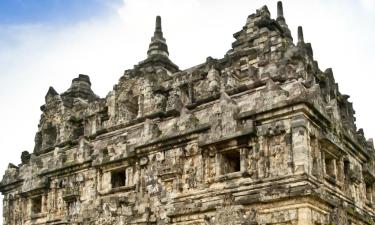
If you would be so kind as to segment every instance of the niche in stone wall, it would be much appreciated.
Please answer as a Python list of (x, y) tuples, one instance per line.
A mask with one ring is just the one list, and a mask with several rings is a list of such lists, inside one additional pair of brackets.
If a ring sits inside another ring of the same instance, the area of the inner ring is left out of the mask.
[(241, 169), (241, 161), (240, 152), (238, 149), (234, 149), (234, 150), (225, 151), (221, 153), (222, 157), (221, 156), (221, 161), (220, 165), (222, 166), (222, 174), (226, 174), (235, 172), (239, 172)]
[(248, 168), (248, 159), (249, 149), (252, 149), (249, 145), (249, 136), (243, 136), (223, 142), (216, 143), (207, 145), (202, 147), (203, 167), (204, 179), (206, 183), (210, 183), (224, 179), (234, 179), (243, 176)]
[(81, 206), (81, 202), (77, 199), (73, 199), (75, 200), (69, 201), (67, 203), (67, 214), (70, 216), (80, 215), (79, 214)]
[(337, 175), (336, 162), (336, 158), (331, 154), (327, 152), (324, 152), (324, 165), (325, 177), (328, 181), (332, 183), (336, 183)]
[(328, 156), (325, 160), (326, 170), (327, 175), (329, 175), (331, 177), (335, 178), (335, 159), (333, 158), (328, 158)]
[(135, 118), (138, 114), (139, 110), (139, 96), (135, 96), (133, 92), (133, 91), (130, 90), (129, 92), (124, 91), (119, 95), (118, 100), (118, 115), (120, 115), (120, 119), (123, 120), (128, 121)]
[(318, 142), (317, 138), (316, 138), (312, 136), (310, 138), (310, 143), (312, 162), (312, 174), (316, 177), (320, 177), (321, 173), (320, 158), (320, 153), (319, 149)]
[(371, 205), (371, 204), (373, 201), (373, 185), (371, 183), (367, 182), (365, 183), (366, 191), (366, 204)]
[(363, 164), (362, 167), (362, 176), (363, 178), (366, 191), (366, 199), (365, 203), (369, 206), (372, 207), (374, 203), (375, 194), (374, 190), (375, 188), (374, 183), (375, 183), (374, 164), (372, 160), (371, 160), (368, 162)]
[(73, 139), (77, 139), (82, 136), (84, 135), (84, 125), (82, 121), (79, 121), (79, 122), (75, 124), (73, 131)]
[(111, 174), (111, 185), (112, 189), (117, 188), (118, 188), (126, 186), (126, 173), (125, 169), (121, 169), (121, 170), (112, 171)]
[(350, 160), (348, 158), (344, 158), (343, 163), (343, 190), (346, 194), (350, 195), (350, 186), (351, 182), (350, 177)]
[(99, 178), (100, 182), (99, 187), (99, 193), (104, 195), (117, 192), (127, 191), (134, 190), (135, 186), (134, 178), (134, 170), (133, 166), (129, 165), (129, 161), (121, 161), (110, 165), (106, 165), (103, 169), (99, 174)]
[(191, 95), (190, 91), (191, 93), (190, 86), (187, 84), (180, 86), (180, 90), (181, 100), (184, 105), (187, 104), (191, 103)]
[(50, 147), (55, 145), (57, 137), (57, 131), (56, 127), (51, 124), (48, 124), (46, 128), (42, 131), (42, 139), (43, 143), (42, 148), (45, 148)]
[(344, 175), (345, 179), (349, 178), (350, 172), (350, 161), (347, 159), (345, 159), (344, 162)]
[(128, 104), (128, 110), (135, 116), (139, 115), (138, 114), (139, 108), (139, 97), (137, 96), (133, 96), (135, 97), (132, 97)]
[(38, 214), (42, 212), (42, 196), (37, 196), (32, 198), (31, 199), (31, 213), (34, 214)]
[(343, 190), (347, 189), (347, 176), (350, 172), (351, 166), (349, 162), (348, 157), (339, 147), (329, 141), (325, 140), (321, 140), (319, 146), (321, 150), (321, 156), (323, 172), (325, 180), (329, 183), (339, 188), (343, 188)]

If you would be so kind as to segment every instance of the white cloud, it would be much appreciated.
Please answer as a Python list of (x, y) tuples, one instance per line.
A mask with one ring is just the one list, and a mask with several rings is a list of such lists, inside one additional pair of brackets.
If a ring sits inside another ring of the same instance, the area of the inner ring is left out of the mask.
[[(43, 104), (45, 94), (49, 86), (54, 86), (58, 92), (64, 91), (70, 86), (71, 79), (82, 73), (90, 75), (94, 91), (103, 97), (110, 91), (124, 71), (145, 58), (148, 46), (154, 27), (155, 15), (162, 15), (164, 34), (167, 40), (171, 59), (183, 69), (204, 62), (207, 56), (222, 57), (230, 47), (233, 40), (232, 34), (240, 30), (245, 23), (247, 16), (266, 3), (274, 18), (276, 13), (276, 1), (226, 0), (126, 0), (121, 8), (117, 9), (119, 13), (65, 27), (51, 27), (43, 25), (29, 25), (6, 27), (0, 27), (0, 100), (1, 104), (0, 119), (1, 128), (0, 136), (2, 156), (0, 160), (0, 174), (4, 171), (9, 161), (18, 164), (21, 151), (26, 149), (32, 152), (34, 136), (40, 115), (39, 106)], [(343, 93), (351, 94), (357, 114), (359, 127), (364, 127), (367, 136), (375, 137), (375, 125), (374, 110), (371, 104), (374, 93), (373, 84), (375, 80), (372, 65), (375, 60), (374, 43), (375, 35), (370, 22), (375, 20), (373, 16), (353, 8), (350, 2), (316, 0), (312, 1), (291, 0), (284, 2), (284, 13), (293, 34), (295, 34), (297, 25), (303, 25), (306, 41), (312, 42), (315, 56), (323, 70), (332, 66)], [(373, 6), (374, 2), (370, 0), (361, 0), (366, 9)]]
[(375, 0), (361, 0), (359, 1), (361, 5), (364, 10), (369, 12), (370, 13), (374, 13), (375, 11)]

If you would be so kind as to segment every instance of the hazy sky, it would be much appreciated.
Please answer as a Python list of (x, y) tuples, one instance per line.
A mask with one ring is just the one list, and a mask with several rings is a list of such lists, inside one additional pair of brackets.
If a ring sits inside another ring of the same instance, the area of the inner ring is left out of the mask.
[[(0, 147), (0, 177), (9, 163), (20, 164), (20, 153), (24, 150), (32, 151), (34, 138), (41, 112), (39, 108), (44, 102), (44, 98), (49, 86), (53, 86), (60, 94), (68, 88), (72, 79), (81, 73), (90, 75), (93, 90), (103, 98), (116, 83), (124, 71), (145, 58), (149, 42), (153, 32), (156, 15), (162, 15), (163, 29), (168, 44), (171, 60), (184, 69), (204, 62), (207, 56), (221, 58), (230, 48), (233, 39), (232, 34), (240, 30), (245, 24), (247, 16), (263, 5), (267, 4), (273, 18), (276, 16), (276, 1), (270, 0), (89, 0), (0, 0)], [(297, 25), (303, 25), (305, 41), (312, 43), (315, 58), (319, 63), (321, 70), (332, 67), (341, 92), (350, 95), (356, 111), (358, 128), (364, 128), (367, 137), (375, 137), (375, 109), (374, 105), (375, 91), (374, 65), (375, 61), (375, 0), (284, 0), (284, 15), (294, 37), (296, 37)]]

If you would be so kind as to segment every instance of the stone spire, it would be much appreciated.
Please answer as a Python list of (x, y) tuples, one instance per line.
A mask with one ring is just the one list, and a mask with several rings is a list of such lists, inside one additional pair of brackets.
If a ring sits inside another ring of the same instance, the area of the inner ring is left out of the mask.
[(91, 101), (98, 99), (99, 98), (93, 91), (92, 92), (90, 79), (88, 75), (81, 74), (80, 73), (78, 77), (73, 79), (71, 85), (69, 89), (63, 93), (61, 95), (65, 104), (71, 105), (72, 104), (74, 99), (77, 98), (85, 99)]
[(305, 43), (304, 39), (303, 30), (302, 26), (298, 26), (298, 31), (297, 38), (298, 36), (297, 46), (298, 46), (305, 49), (310, 56), (313, 57), (313, 52), (312, 47), (310, 43)]
[(303, 44), (304, 44), (304, 39), (302, 26), (298, 26), (298, 44), (297, 42), (298, 45)]
[(50, 96), (53, 96), (51, 97), (58, 95), (58, 92), (51, 86), (50, 86), (47, 93), (45, 97), (46, 98)]
[(153, 37), (151, 38), (151, 42), (149, 46), (149, 48), (147, 52), (147, 58), (139, 63), (139, 64), (135, 66), (135, 69), (144, 69), (150, 67), (161, 67), (173, 73), (179, 71), (179, 70), (178, 66), (173, 63), (169, 58), (169, 56), (168, 47), (166, 43), (166, 39), (163, 36), (161, 21), (161, 17), (157, 16), (156, 18), (155, 29)]
[(149, 58), (150, 57), (155, 56), (155, 55), (168, 57), (169, 56), (168, 47), (166, 43), (166, 39), (163, 36), (161, 21), (161, 17), (159, 16), (156, 17), (156, 22), (154, 35), (151, 39), (151, 44), (150, 42), (149, 48), (147, 52)]
[(278, 1), (277, 4), (277, 16), (276, 20), (280, 25), (283, 29), (287, 36), (291, 39), (292, 39), (291, 33), (286, 22), (284, 15), (283, 9), (283, 5), (281, 1)]
[(285, 20), (283, 12), (283, 6), (281, 1), (278, 1), (277, 4), (277, 21), (281, 22), (282, 20), (285, 24)]
[[(45, 102), (48, 103), (52, 101), (55, 97), (56, 96), (58, 96), (59, 95), (57, 91), (52, 87), (49, 87), (47, 94), (45, 96)], [(43, 112), (43, 108), (44, 106), (41, 107), (41, 108)]]

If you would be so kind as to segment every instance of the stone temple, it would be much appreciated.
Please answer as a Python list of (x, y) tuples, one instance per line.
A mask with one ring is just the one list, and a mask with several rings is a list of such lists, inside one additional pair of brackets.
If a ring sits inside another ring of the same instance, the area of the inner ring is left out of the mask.
[(209, 58), (201, 64), (182, 71), (171, 61), (166, 41), (163, 35), (160, 16), (156, 18), (156, 27), (145, 59), (122, 75), (118, 82), (105, 98), (100, 98), (92, 91), (89, 76), (81, 75), (74, 79), (69, 90), (59, 94), (51, 87), (46, 94), (33, 152), (22, 152), (20, 166), (10, 164), (0, 184), (0, 190), (4, 196), (3, 225), (69, 224), (82, 225), (295, 225), (373, 225), (375, 216), (375, 173), (373, 141), (365, 139), (363, 130), (356, 127), (353, 106), (348, 97), (340, 92), (331, 69), (321, 70), (314, 58), (311, 44), (304, 42), (302, 28), (298, 27), (298, 38), (295, 45), (283, 14), (282, 5), (279, 1), (276, 19), (272, 19), (266, 5), (248, 17), (243, 29), (234, 34), (235, 42), (222, 59)]

